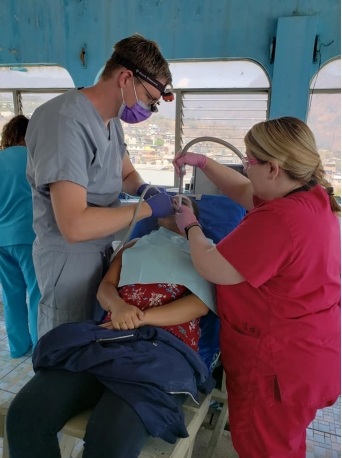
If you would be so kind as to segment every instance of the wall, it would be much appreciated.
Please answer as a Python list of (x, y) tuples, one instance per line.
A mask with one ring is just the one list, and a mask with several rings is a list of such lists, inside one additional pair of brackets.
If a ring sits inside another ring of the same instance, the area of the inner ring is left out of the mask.
[[(294, 69), (295, 76), (293, 84), (297, 83), (305, 65), (304, 88), (319, 66), (313, 62), (312, 57), (315, 34), (319, 34), (321, 42), (326, 44), (334, 40), (330, 46), (321, 48), (321, 64), (340, 53), (340, 0), (334, 0), (48, 0), (2, 0), (0, 16), (0, 65), (38, 63), (52, 63), (61, 65), (69, 71), (76, 86), (90, 85), (101, 67), (111, 54), (113, 44), (120, 39), (135, 32), (157, 41), (167, 59), (212, 58), (238, 58), (245, 57), (254, 59), (262, 64), (272, 80), (275, 62), (280, 73), (289, 71), (289, 61), (295, 65), (302, 60), (292, 58), (305, 50), (304, 62)], [(286, 50), (286, 33), (291, 34), (291, 28), (279, 27), (278, 18), (291, 18), (306, 17), (304, 29), (297, 29), (299, 40), (305, 40), (304, 44), (293, 39)], [(303, 117), (303, 101), (293, 104), (297, 97), (282, 97), (280, 89), (276, 89), (279, 93), (273, 112), (278, 114), (282, 102), (285, 110), (289, 109)], [(269, 63), (270, 40), (279, 33), (282, 50), (273, 64)], [(83, 66), (79, 56), (85, 44), (87, 66)], [(309, 22), (310, 35), (304, 34)], [(285, 57), (284, 48), (289, 54)]]

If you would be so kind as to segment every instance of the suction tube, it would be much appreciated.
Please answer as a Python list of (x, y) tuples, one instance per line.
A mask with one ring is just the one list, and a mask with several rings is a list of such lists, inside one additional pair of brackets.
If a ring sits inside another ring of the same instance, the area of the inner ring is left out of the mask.
[[(129, 239), (132, 233), (136, 223), (139, 211), (145, 195), (148, 190), (152, 188), (156, 188), (156, 186), (150, 185), (148, 185), (144, 190), (140, 196), (138, 204), (133, 215), (133, 218), (128, 228), (126, 233), (122, 240), (118, 244), (114, 250), (114, 251), (110, 259), (110, 263), (114, 259), (117, 253), (121, 250), (124, 245)], [(159, 189), (158, 192), (160, 192)]]
[[(243, 158), (243, 154), (232, 144), (222, 139), (214, 137), (207, 136), (203, 136), (192, 140), (186, 144), (182, 151), (181, 157), (185, 155), (192, 145), (202, 142), (211, 142), (223, 145), (234, 152), (238, 156), (240, 160)], [(183, 184), (183, 180), (185, 172), (185, 166), (183, 165), (180, 170), (179, 183), (179, 194), (184, 194)]]

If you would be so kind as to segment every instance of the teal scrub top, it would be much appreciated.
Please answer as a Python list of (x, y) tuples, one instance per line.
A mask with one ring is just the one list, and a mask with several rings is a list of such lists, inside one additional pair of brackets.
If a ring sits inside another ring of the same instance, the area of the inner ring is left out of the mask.
[(33, 214), (31, 189), (26, 177), (27, 148), (23, 146), (13, 146), (0, 151), (0, 180), (1, 184), (0, 189), (0, 246), (10, 246), (22, 244), (32, 244), (34, 240), (35, 236), (32, 226)]

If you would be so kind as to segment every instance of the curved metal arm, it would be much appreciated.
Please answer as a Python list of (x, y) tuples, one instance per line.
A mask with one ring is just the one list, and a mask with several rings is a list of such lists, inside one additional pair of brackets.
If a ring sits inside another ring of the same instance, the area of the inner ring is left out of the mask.
[(230, 149), (241, 159), (243, 158), (243, 155), (235, 146), (228, 142), (222, 139), (214, 137), (206, 136), (202, 136), (204, 137), (199, 137), (190, 141), (183, 149), (182, 151), (182, 155), (186, 154), (190, 147), (198, 143), (207, 141), (217, 143), (222, 145), (225, 146)]
[[(243, 155), (235, 146), (228, 142), (222, 139), (214, 137), (207, 136), (203, 136), (192, 140), (186, 144), (182, 151), (182, 155), (185, 155), (189, 148), (195, 144), (206, 141), (208, 142), (212, 142), (220, 144), (227, 147), (227, 148), (231, 150), (241, 159), (243, 158)], [(183, 194), (183, 179), (184, 175), (185, 174), (181, 173), (179, 179), (179, 194)]]

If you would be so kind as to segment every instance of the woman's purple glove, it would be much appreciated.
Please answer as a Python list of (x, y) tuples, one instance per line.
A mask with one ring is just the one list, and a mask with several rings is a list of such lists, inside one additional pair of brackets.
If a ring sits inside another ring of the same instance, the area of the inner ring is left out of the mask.
[(174, 211), (172, 205), (172, 198), (168, 195), (165, 193), (159, 193), (155, 195), (146, 200), (146, 203), (151, 207), (152, 211), (152, 216), (159, 218), (169, 216), (174, 214)]
[(198, 223), (196, 217), (190, 208), (184, 205), (181, 205), (180, 210), (181, 211), (176, 212), (175, 215), (175, 220), (178, 227), (181, 232), (185, 233), (185, 228), (189, 226), (190, 224), (194, 223)]
[(175, 158), (172, 162), (175, 168), (176, 172), (178, 176), (181, 174), (181, 166), (184, 165), (189, 165), (197, 167), (201, 169), (205, 167), (207, 161), (207, 157), (205, 156), (206, 155), (189, 152), (182, 156), (182, 152), (178, 152), (180, 153), (177, 153)]
[[(166, 188), (154, 186), (147, 190), (147, 191), (144, 196), (144, 200), (146, 200), (155, 195), (159, 193), (166, 193)], [(144, 183), (138, 189), (136, 193), (137, 196), (141, 196), (141, 195), (147, 186), (150, 184)]]

